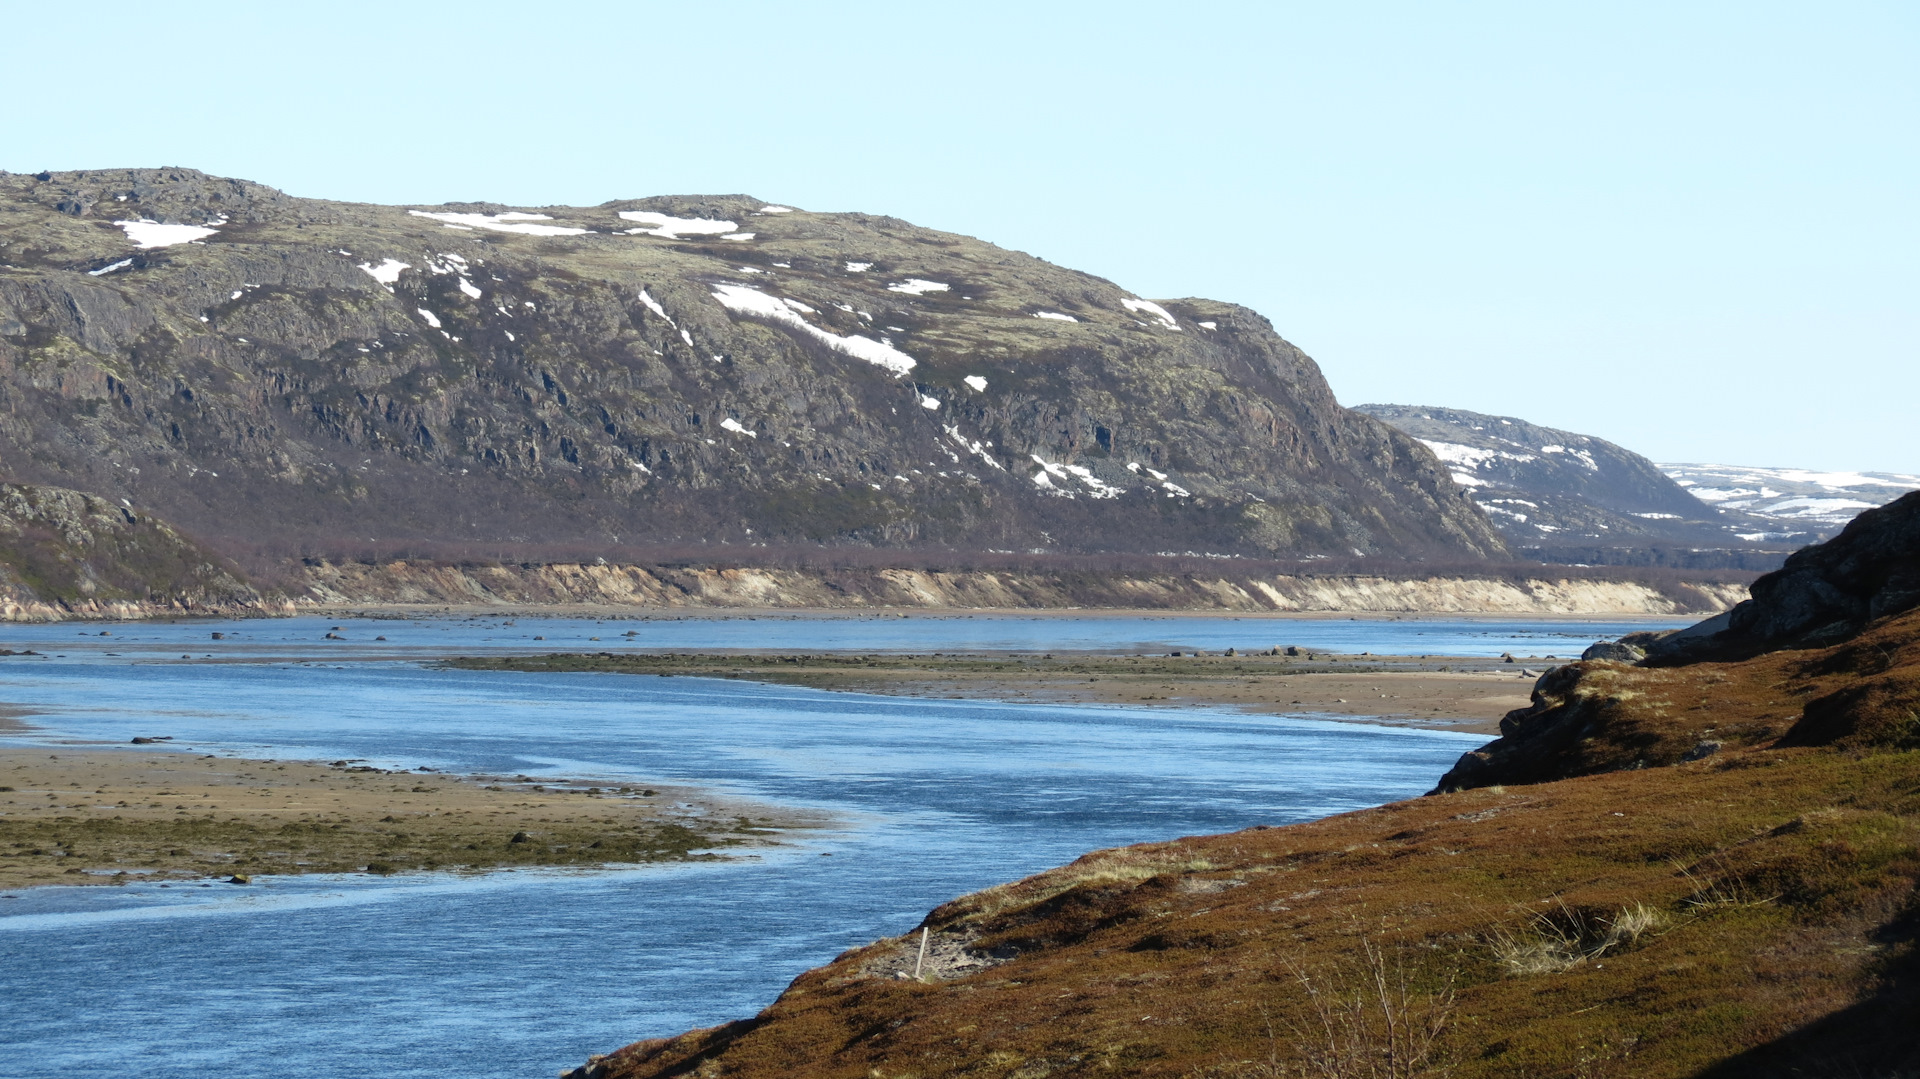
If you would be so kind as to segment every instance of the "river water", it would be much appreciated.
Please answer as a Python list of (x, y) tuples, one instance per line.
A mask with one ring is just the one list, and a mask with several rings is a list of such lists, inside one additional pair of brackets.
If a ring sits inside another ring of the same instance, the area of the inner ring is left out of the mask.
[(725, 680), (430, 670), (415, 661), (435, 655), (577, 647), (890, 651), (1247, 649), (1294, 643), (1328, 651), (1481, 656), (1575, 654), (1589, 641), (1663, 623), (914, 616), (590, 621), (539, 620), (273, 621), (109, 626), (0, 626), (0, 646), (44, 654), (0, 660), (0, 698), (36, 727), (8, 743), (126, 743), (132, 735), (172, 735), (174, 750), (307, 759), (362, 758), (383, 766), (678, 783), (831, 814), (838, 824), (745, 860), (620, 870), (263, 878), (250, 888), (129, 886), (17, 890), (0, 903), (0, 1076), (34, 1079), (98, 1070), (163, 1079), (194, 1075), (543, 1077), (626, 1042), (754, 1014), (798, 973), (858, 944), (911, 929), (930, 908), (956, 895), (1057, 865), (1099, 847), (1304, 820), (1420, 793), (1478, 736), (1221, 712), (917, 699), (844, 694)]

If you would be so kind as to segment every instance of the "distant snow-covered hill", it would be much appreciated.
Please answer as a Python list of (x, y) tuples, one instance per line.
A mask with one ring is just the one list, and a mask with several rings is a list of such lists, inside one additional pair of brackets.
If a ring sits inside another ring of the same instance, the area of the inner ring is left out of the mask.
[[(1885, 472), (1826, 472), (1806, 469), (1705, 464), (1662, 463), (1657, 467), (1695, 497), (1710, 505), (1779, 524), (1782, 532), (1837, 531), (1862, 510), (1882, 505), (1920, 487), (1920, 476)], [(1749, 532), (1743, 538), (1766, 539), (1765, 535)]]

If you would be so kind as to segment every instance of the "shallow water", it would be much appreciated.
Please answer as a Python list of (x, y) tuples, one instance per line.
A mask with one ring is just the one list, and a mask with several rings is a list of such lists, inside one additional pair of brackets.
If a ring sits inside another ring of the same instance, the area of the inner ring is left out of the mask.
[[(393, 662), (136, 663), (134, 644), (160, 655), (192, 637), (201, 654), (218, 644), (203, 624), (114, 628), (113, 646), (71, 651), (78, 627), (6, 627), (0, 646), (68, 646), (68, 660), (10, 660), (0, 667), (0, 698), (42, 729), (8, 740), (125, 742), (134, 734), (174, 736), (173, 750), (371, 761), (382, 766), (680, 782), (835, 814), (843, 824), (752, 860), (606, 872), (522, 871), (481, 876), (277, 878), (247, 888), (141, 885), (26, 890), (0, 902), (0, 1074), (28, 1079), (95, 1067), (144, 1076), (549, 1076), (598, 1050), (757, 1012), (795, 975), (854, 945), (911, 929), (930, 908), (955, 895), (1043, 869), (1099, 847), (1302, 820), (1419, 793), (1479, 737), (1201, 711), (1026, 705), (839, 694), (726, 680), (442, 671)], [(1480, 653), (1568, 648), (1567, 624), (1246, 623), (1231, 619), (913, 619), (894, 624), (856, 619), (520, 624), (509, 629), (564, 640), (637, 628), (648, 646), (938, 649), (1252, 645), (1307, 639), (1306, 629), (1353, 632), (1351, 650), (1389, 651), (1389, 641), (1470, 640)], [(391, 636), (396, 656), (489, 643), (499, 623), (349, 623), (343, 636)], [(327, 622), (240, 624), (241, 647), (311, 654)], [(1626, 631), (1588, 627), (1574, 641)]]
[[(1684, 627), (1691, 619), (1571, 619), (1539, 621), (1499, 619), (1084, 615), (1046, 616), (949, 614), (804, 616), (774, 615), (648, 616), (601, 621), (549, 618), (375, 619), (300, 618), (156, 623), (0, 625), (0, 647), (65, 655), (68, 660), (195, 657), (267, 658), (328, 656), (410, 658), (428, 655), (580, 649), (701, 651), (747, 649), (790, 651), (919, 652), (980, 650), (1150, 652), (1239, 649), (1245, 651), (1292, 645), (1323, 652), (1498, 657), (1503, 653), (1570, 658), (1595, 641), (1643, 629)], [(339, 641), (325, 637), (337, 626)]]

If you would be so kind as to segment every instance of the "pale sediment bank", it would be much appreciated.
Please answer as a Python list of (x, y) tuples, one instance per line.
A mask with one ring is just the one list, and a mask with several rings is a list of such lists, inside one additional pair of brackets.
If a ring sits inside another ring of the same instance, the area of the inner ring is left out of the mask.
[(739, 568), (669, 568), (611, 564), (471, 565), (396, 561), (380, 563), (315, 563), (301, 569), (301, 603), (328, 609), (363, 606), (428, 607), (447, 606), (634, 609), (687, 609), (1008, 611), (1083, 610), (1226, 613), (1464, 614), (1678, 616), (1716, 613), (1746, 598), (1745, 584), (1714, 581), (1657, 584), (1547, 573), (1521, 578), (1342, 576), (1267, 576), (1224, 572), (1219, 575), (873, 569), (834, 571)]
[(53, 602), (0, 588), (0, 622), (127, 621), (189, 617), (280, 617), (367, 607), (420, 612), (451, 607), (589, 614), (598, 611), (992, 611), (1013, 612), (1080, 611), (1173, 613), (1578, 616), (1684, 616), (1713, 614), (1746, 598), (1746, 585), (1730, 578), (1636, 580), (1543, 571), (1523, 576), (1279, 575), (1229, 572), (1146, 574), (1112, 572), (879, 569), (819, 570), (651, 566), (583, 563), (473, 564), (394, 560), (378, 562), (313, 562), (294, 567), (278, 593), (263, 593), (256, 602), (220, 604), (130, 600)]
[(39, 885), (121, 883), (135, 877), (153, 880), (224, 880), (232, 876), (326, 872), (474, 871), (522, 866), (600, 866), (710, 858), (716, 849), (764, 846), (784, 830), (820, 826), (820, 818), (685, 787), (526, 776), (460, 776), (424, 771), (382, 770), (357, 761), (324, 763), (222, 757), (130, 747), (43, 745), (0, 748), (0, 889)]

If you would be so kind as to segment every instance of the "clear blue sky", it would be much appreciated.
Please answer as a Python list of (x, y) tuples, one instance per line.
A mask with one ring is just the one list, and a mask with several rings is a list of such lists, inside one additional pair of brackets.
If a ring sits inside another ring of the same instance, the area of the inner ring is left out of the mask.
[(79, 6), (9, 4), (0, 43), (12, 104), (0, 118), (0, 169), (181, 165), (262, 181), (303, 196), (413, 204), (472, 199), (539, 205), (672, 193), (742, 192), (811, 209), (875, 211), (983, 238), (1108, 277), (1148, 297), (1210, 296), (1253, 306), (1320, 362), (1341, 400), (1446, 405), (1506, 414), (1609, 438), (1662, 460), (1920, 471), (1920, 3), (948, 3), (541, 3), (131, 4), (114, 1)]

